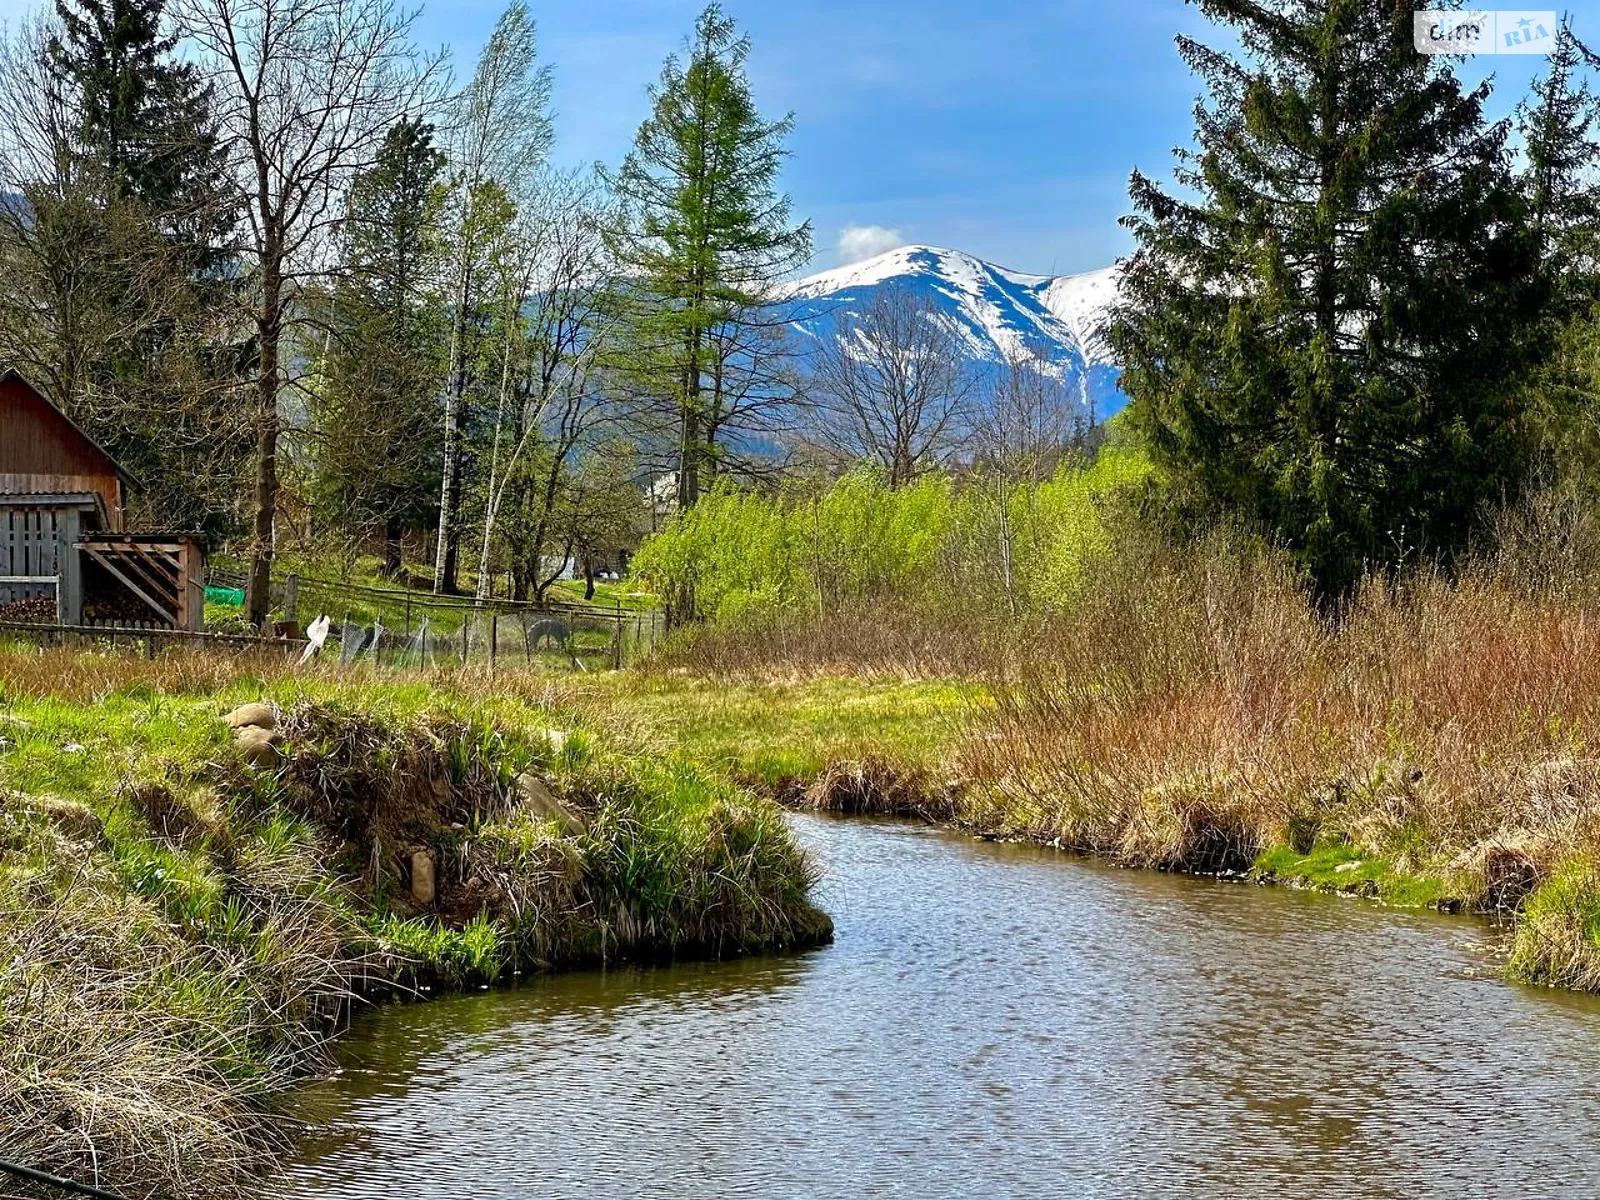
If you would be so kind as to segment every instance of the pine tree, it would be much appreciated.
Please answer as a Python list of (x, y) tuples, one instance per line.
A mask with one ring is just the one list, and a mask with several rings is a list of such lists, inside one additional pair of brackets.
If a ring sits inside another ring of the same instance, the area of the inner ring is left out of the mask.
[(1528, 385), (1529, 402), (1544, 450), (1563, 474), (1591, 473), (1600, 456), (1594, 413), (1600, 408), (1600, 377), (1596, 376), (1594, 347), (1600, 340), (1595, 308), (1600, 299), (1600, 182), (1596, 176), (1600, 163), (1600, 100), (1590, 88), (1590, 75), (1600, 61), (1574, 34), (1569, 19), (1561, 20), (1547, 70), (1516, 112), (1524, 148), (1524, 166), (1520, 179), (1539, 253), (1552, 284), (1552, 296), (1544, 311), (1542, 338), (1549, 353)]
[(176, 56), (177, 34), (163, 31), (164, 0), (55, 0), (62, 31), (49, 44), (49, 69), (56, 82), (71, 94), (78, 117), (78, 157), (83, 170), (98, 180), (104, 204), (128, 199), (138, 202), (169, 238), (189, 242), (205, 265), (216, 264), (216, 242), (235, 217), (224, 160), (211, 114), (211, 95), (196, 67)]
[(1550, 316), (1562, 321), (1577, 311), (1585, 311), (1600, 295), (1600, 276), (1595, 263), (1597, 231), (1600, 227), (1600, 140), (1600, 100), (1590, 88), (1588, 73), (1600, 66), (1600, 59), (1573, 32), (1569, 16), (1561, 20), (1547, 71), (1517, 111), (1526, 162), (1522, 178), (1531, 224), (1556, 285)]
[(28, 181), (25, 188), (34, 225), (21, 238), (46, 284), (24, 299), (49, 333), (41, 341), (63, 360), (58, 400), (148, 485), (137, 494), (149, 521), (223, 529), (234, 502), (248, 440), (241, 435), (232, 384), (249, 352), (246, 338), (226, 322), (227, 298), (238, 275), (229, 268), (229, 239), (237, 210), (203, 80), (176, 52), (176, 38), (163, 29), (163, 0), (56, 0), (60, 27), (40, 46), (35, 67), (59, 116), (54, 176)]
[(810, 257), (811, 225), (791, 225), (789, 199), (777, 192), (777, 175), (786, 154), (782, 143), (793, 127), (792, 115), (769, 123), (756, 109), (745, 70), (751, 42), (737, 35), (735, 23), (714, 4), (702, 11), (688, 46), (688, 64), (670, 56), (652, 93), (653, 113), (639, 128), (632, 150), (611, 182), (618, 198), (621, 218), (608, 239), (626, 280), (623, 294), (632, 334), (627, 370), (647, 388), (669, 398), (676, 426), (679, 506), (692, 507), (719, 454), (711, 430), (728, 431), (725, 415), (738, 392), (737, 359), (718, 353), (721, 347), (753, 342), (776, 283)]
[(1346, 593), (1367, 565), (1392, 564), (1415, 553), (1443, 556), (1462, 544), (1486, 501), (1514, 492), (1523, 478), (1529, 442), (1517, 388), (1537, 348), (1531, 335), (1546, 289), (1526, 211), (1506, 164), (1507, 123), (1485, 122), (1486, 85), (1465, 93), (1444, 60), (1413, 49), (1411, 5), (1377, 0), (1334, 0), (1314, 7), (1295, 0), (1199, 0), (1203, 12), (1234, 29), (1247, 52), (1241, 60), (1181, 37), (1178, 48), (1210, 93), (1196, 108), (1196, 149), (1178, 151), (1175, 195), (1136, 171), (1129, 186), (1136, 213), (1123, 221), (1138, 241), (1124, 274), (1125, 297), (1111, 328), (1134, 423), (1183, 496), (1248, 518), (1297, 553), (1324, 598)]
[(406, 117), (391, 127), (371, 169), (356, 177), (347, 199), (341, 270), (330, 303), (331, 333), (323, 366), (324, 386), (317, 391), (312, 414), (316, 436), (317, 492), (323, 506), (352, 545), (374, 528), (384, 533), (386, 572), (396, 574), (401, 566), (401, 535), (431, 517), (441, 469), (433, 431), (437, 416), (437, 395), (444, 376), (444, 305), (436, 289), (445, 157), (433, 143), (433, 127), (421, 118)]

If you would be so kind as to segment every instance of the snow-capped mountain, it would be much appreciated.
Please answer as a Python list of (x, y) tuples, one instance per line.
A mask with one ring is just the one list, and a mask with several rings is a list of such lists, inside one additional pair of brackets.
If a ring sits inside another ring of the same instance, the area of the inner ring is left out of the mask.
[(1071, 276), (1032, 275), (1002, 268), (958, 251), (915, 245), (902, 247), (861, 262), (813, 275), (790, 285), (785, 299), (792, 325), (803, 334), (818, 338), (835, 336), (840, 321), (864, 310), (882, 288), (902, 289), (930, 300), (962, 335), (975, 362), (996, 364), (1025, 349), (1051, 364), (1094, 421), (1103, 421), (1120, 409), (1125, 399), (1116, 387), (1117, 374), (1102, 332), (1108, 312), (1117, 297), (1117, 267)]

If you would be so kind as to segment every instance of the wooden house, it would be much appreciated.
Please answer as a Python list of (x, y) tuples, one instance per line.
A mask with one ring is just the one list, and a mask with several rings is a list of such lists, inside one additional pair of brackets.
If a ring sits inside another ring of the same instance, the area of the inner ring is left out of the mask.
[(135, 481), (113, 458), (14, 369), (0, 375), (0, 618), (37, 619), (53, 611), (54, 619), (66, 625), (149, 626), (199, 631), (203, 626), (204, 545), (194, 535), (128, 532), (125, 527), (126, 494)]

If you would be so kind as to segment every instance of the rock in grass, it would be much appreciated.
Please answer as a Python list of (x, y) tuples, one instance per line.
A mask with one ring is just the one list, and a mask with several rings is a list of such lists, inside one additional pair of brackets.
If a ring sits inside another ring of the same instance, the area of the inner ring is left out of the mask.
[(242, 705), (229, 712), (224, 719), (231, 728), (238, 729), (254, 727), (266, 730), (275, 730), (277, 726), (277, 714), (273, 705), (265, 701)]
[(411, 895), (413, 902), (419, 906), (428, 906), (433, 903), (436, 895), (436, 877), (435, 864), (431, 853), (425, 849), (413, 852), (410, 859), (411, 871)]
[(267, 768), (277, 766), (280, 756), (277, 744), (281, 736), (274, 730), (252, 725), (237, 727), (235, 734), (235, 743), (246, 762), (253, 766)]
[(516, 777), (516, 787), (524, 808), (536, 817), (555, 821), (565, 834), (582, 831), (586, 826), (584, 820), (558, 799), (547, 781), (532, 771), (524, 771)]

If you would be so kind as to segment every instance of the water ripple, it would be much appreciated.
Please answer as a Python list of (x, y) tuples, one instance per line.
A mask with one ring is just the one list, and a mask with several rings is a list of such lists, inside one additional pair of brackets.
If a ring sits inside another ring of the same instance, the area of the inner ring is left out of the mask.
[(1558, 1195), (1591, 1192), (1600, 1176), (1600, 1006), (1592, 999), (1520, 989), (1481, 977), (1480, 930), (1469, 922), (1400, 913), (1323, 897), (1105, 868), (1033, 849), (969, 842), (911, 826), (797, 817), (797, 828), (826, 866), (822, 903), (836, 917), (837, 944), (808, 954), (721, 964), (570, 974), (505, 991), (371, 1013), (345, 1047), (345, 1072), (301, 1096), (299, 1116), (319, 1127), (273, 1194), (355, 1200), (370, 1197), (1006, 1197)]

